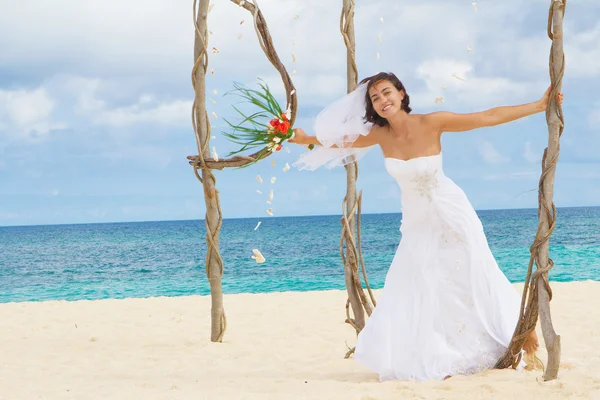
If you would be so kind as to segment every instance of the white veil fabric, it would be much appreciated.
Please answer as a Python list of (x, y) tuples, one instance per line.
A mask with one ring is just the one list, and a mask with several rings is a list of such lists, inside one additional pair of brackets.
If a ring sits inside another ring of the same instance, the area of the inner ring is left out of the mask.
[(363, 121), (366, 110), (366, 99), (367, 83), (363, 83), (351, 92), (333, 103), (320, 112), (316, 119), (314, 128), (316, 136), (322, 146), (302, 154), (298, 160), (292, 164), (300, 170), (315, 170), (323, 166), (331, 168), (348, 164), (360, 159), (375, 146), (360, 148), (353, 148), (349, 147), (360, 137), (367, 135), (374, 124)]

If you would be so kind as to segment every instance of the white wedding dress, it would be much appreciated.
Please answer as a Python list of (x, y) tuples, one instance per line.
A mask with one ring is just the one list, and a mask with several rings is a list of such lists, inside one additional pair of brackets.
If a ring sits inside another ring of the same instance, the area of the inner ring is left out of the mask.
[(381, 381), (396, 379), (420, 380), (441, 379), (449, 375), (472, 374), (492, 367), (508, 346), (518, 319), (520, 307), (520, 296), (499, 268), (489, 248), (481, 222), (463, 191), (442, 172), (442, 154), (406, 160), (385, 158), (386, 169), (397, 181), (401, 189), (402, 216), (401, 229), (402, 237), (386, 277), (384, 287), (373, 313), (358, 337), (354, 357), (362, 365), (377, 373)]

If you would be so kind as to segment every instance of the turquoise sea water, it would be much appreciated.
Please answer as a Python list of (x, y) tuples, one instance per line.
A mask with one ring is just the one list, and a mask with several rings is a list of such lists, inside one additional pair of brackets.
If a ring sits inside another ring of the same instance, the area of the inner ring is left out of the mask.
[[(0, 227), (0, 302), (91, 299), (189, 295), (210, 293), (204, 263), (206, 249), (204, 221), (186, 221), (11, 227)], [(259, 230), (253, 231), (259, 219), (228, 219), (223, 222), (220, 248), (225, 264), (223, 287), (225, 293), (289, 291), (303, 291), (344, 288), (344, 279), (339, 252), (340, 216), (262, 218)], [(551, 242), (551, 256), (556, 265), (550, 276), (554, 281), (600, 280), (600, 207), (559, 209), (558, 223)], [(523, 281), (529, 257), (529, 250), (537, 225), (537, 209), (479, 211), (490, 246), (501, 268), (512, 282)], [(362, 215), (363, 253), (370, 282), (375, 289), (381, 287), (400, 238), (399, 225), (401, 214)], [(267, 259), (266, 263), (258, 264), (250, 258), (254, 247), (260, 249)]]

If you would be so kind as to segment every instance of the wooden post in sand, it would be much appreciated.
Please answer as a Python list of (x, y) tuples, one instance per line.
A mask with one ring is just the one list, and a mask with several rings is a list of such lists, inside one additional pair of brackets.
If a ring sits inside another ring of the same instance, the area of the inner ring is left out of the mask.
[(540, 236), (546, 238), (539, 247), (538, 254), (536, 261), (538, 275), (534, 276), (539, 292), (539, 316), (544, 340), (548, 354), (548, 360), (544, 375), (544, 381), (557, 379), (561, 353), (560, 338), (554, 330), (552, 322), (549, 303), (552, 295), (548, 278), (548, 272), (554, 264), (549, 257), (549, 240), (556, 223), (556, 209), (553, 201), (555, 172), (560, 150), (560, 140), (564, 127), (563, 109), (557, 100), (557, 96), (561, 91), (564, 71), (563, 32), (563, 21), (565, 10), (566, 0), (551, 0), (548, 23), (548, 35), (552, 42), (549, 67), (552, 89), (546, 113), (549, 135), (548, 146), (544, 153), (542, 165), (542, 174), (539, 187), (539, 208), (538, 215), (540, 222), (538, 232)]
[[(211, 342), (222, 342), (226, 328), (226, 320), (223, 303), (222, 283), (221, 279), (224, 271), (224, 264), (219, 252), (219, 236), (222, 223), (222, 214), (216, 180), (212, 170), (218, 169), (241, 167), (269, 157), (273, 153), (262, 149), (248, 156), (237, 156), (226, 159), (213, 159), (210, 154), (210, 124), (206, 107), (206, 88), (205, 79), (208, 63), (208, 36), (207, 19), (210, 0), (194, 0), (195, 39), (194, 44), (194, 66), (192, 72), (192, 82), (195, 94), (193, 106), (192, 120), (198, 148), (198, 155), (187, 157), (196, 177), (203, 184), (206, 209), (205, 223), (207, 248), (206, 263), (206, 273), (210, 284), (211, 296)], [(278, 71), (282, 79), (286, 92), (286, 99), (291, 111), (290, 124), (294, 123), (297, 112), (297, 99), (294, 86), (288, 73), (278, 57), (264, 17), (258, 6), (243, 0), (230, 0), (235, 4), (246, 9), (253, 15), (254, 23), (260, 46), (271, 63)]]
[[(358, 173), (358, 165), (356, 161), (345, 165), (347, 177), (347, 191), (342, 206), (342, 231), (340, 243), (340, 250), (344, 265), (345, 280), (348, 297), (346, 308), (347, 317), (346, 322), (353, 326), (358, 334), (362, 330), (366, 322), (365, 312), (369, 317), (372, 312), (375, 301), (374, 297), (369, 287), (361, 252), (360, 239), (360, 206), (362, 194), (357, 197), (356, 184)], [(347, 89), (349, 93), (356, 89), (358, 82), (358, 72), (355, 60), (355, 49), (354, 16), (355, 0), (343, 0), (343, 5), (340, 23), (340, 28), (347, 50)], [(373, 305), (368, 300), (363, 289), (358, 270), (359, 262), (361, 265), (363, 274)], [(354, 318), (350, 317), (349, 306), (351, 305)]]
[[(551, 0), (547, 31), (552, 43), (549, 68), (552, 89), (546, 111), (546, 117), (549, 134), (548, 146), (545, 150), (542, 161), (542, 172), (539, 183), (538, 198), (538, 213), (539, 223), (534, 242), (529, 249), (531, 254), (523, 294), (520, 317), (507, 351), (496, 363), (496, 368), (515, 367), (520, 358), (519, 355), (525, 341), (529, 335), (536, 327), (539, 318), (548, 355), (548, 361), (543, 377), (545, 381), (556, 379), (558, 374), (561, 353), (560, 338), (555, 332), (552, 323), (549, 303), (552, 297), (552, 292), (549, 284), (548, 273), (554, 264), (549, 257), (549, 240), (555, 227), (557, 212), (553, 201), (555, 173), (560, 147), (560, 139), (565, 125), (561, 106), (556, 99), (561, 90), (564, 71), (563, 34), (563, 19), (567, 0)], [(532, 267), (535, 262), (536, 271), (532, 273)]]

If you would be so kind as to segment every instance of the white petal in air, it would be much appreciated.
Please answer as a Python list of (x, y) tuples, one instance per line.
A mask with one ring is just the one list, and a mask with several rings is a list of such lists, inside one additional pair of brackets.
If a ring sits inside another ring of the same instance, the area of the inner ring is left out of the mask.
[(269, 193), (269, 194), (268, 198), (267, 203), (271, 204), (271, 203), (273, 200), (274, 195), (274, 191), (272, 188)]
[(292, 53), (292, 61), (295, 62), (296, 62), (296, 58), (295, 53)]
[(261, 221), (259, 221), (254, 229), (255, 232), (259, 227), (261, 225)]
[(463, 78), (458, 76), (456, 73), (453, 73), (452, 76), (453, 77), (457, 79), (462, 81), (466, 81), (467, 80)]
[(259, 250), (258, 249), (254, 249), (252, 250), (254, 255), (250, 258), (252, 258), (258, 263), (264, 263), (266, 260)]
[(467, 52), (471, 52), (472, 50), (471, 46), (470, 48), (469, 46), (467, 49)]
[(216, 101), (212, 99), (209, 98), (209, 100), (213, 103), (211, 104), (216, 104)]
[(263, 183), (263, 181), (260, 175), (256, 175), (258, 176), (256, 178), (259, 183)]
[(216, 113), (214, 112), (212, 112), (212, 116), (216, 119), (218, 119), (218, 117)]
[(215, 95), (219, 94), (218, 93), (216, 89), (213, 89), (211, 93)]
[(256, 190), (257, 193), (261, 195), (262, 195), (262, 191), (258, 190)]
[(269, 216), (273, 216), (273, 213), (272, 208), (270, 208), (267, 210), (266, 211)]
[(283, 169), (282, 168), (283, 172), (287, 172), (290, 168), (290, 165), (287, 163), (285, 163), (285, 165)]
[(384, 19), (382, 16), (380, 19), (381, 24), (382, 23), (384, 23)]
[(378, 40), (381, 44), (382, 40), (382, 37), (381, 33), (378, 37)]
[(274, 184), (276, 180), (276, 177), (272, 177), (271, 180), (271, 184)]
[(435, 99), (435, 103), (439, 103), (444, 102), (444, 98), (442, 97), (436, 97)]
[(294, 76), (296, 74), (296, 70), (295, 69), (289, 74), (292, 76)]
[(474, 9), (475, 12), (477, 12), (477, 3), (475, 2), (473, 2), (472, 5)]
[(381, 53), (377, 52), (376, 57), (377, 60), (381, 59), (380, 58), (380, 54)]
[(240, 33), (237, 38), (239, 39), (237, 40), (241, 40), (243, 35)]

